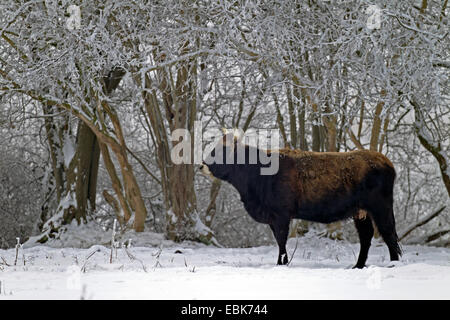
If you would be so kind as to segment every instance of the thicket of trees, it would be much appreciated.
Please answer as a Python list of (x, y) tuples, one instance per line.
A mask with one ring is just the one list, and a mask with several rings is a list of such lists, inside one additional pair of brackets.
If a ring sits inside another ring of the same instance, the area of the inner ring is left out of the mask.
[[(255, 245), (271, 241), (270, 232), (247, 217), (236, 193), (227, 185), (198, 176), (194, 165), (171, 163), (170, 152), (178, 142), (170, 140), (171, 133), (178, 129), (189, 129), (194, 144), (194, 121), (203, 120), (203, 128), (278, 128), (285, 146), (317, 151), (347, 151), (355, 148), (377, 150), (389, 155), (397, 169), (395, 209), (399, 233), (409, 242), (449, 245), (450, 143), (448, 1), (192, 1), (112, 1), (0, 0), (0, 246), (12, 246), (16, 238), (39, 234), (38, 241), (42, 243), (64, 231), (64, 225), (95, 220), (108, 228), (113, 218), (138, 232), (146, 229), (164, 233), (170, 239), (177, 241), (188, 239), (233, 246)], [(319, 226), (300, 223), (293, 226), (293, 235), (315, 229), (327, 236), (351, 238), (346, 225)]]

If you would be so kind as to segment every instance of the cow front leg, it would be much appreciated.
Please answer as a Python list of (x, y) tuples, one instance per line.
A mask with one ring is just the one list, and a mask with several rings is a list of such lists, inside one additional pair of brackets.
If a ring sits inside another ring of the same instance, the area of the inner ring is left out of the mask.
[(288, 258), (286, 248), (286, 244), (288, 236), (289, 230), (289, 220), (288, 222), (282, 221), (284, 222), (270, 224), (271, 229), (273, 233), (279, 247), (279, 253), (278, 258), (277, 265), (284, 265), (288, 264)]

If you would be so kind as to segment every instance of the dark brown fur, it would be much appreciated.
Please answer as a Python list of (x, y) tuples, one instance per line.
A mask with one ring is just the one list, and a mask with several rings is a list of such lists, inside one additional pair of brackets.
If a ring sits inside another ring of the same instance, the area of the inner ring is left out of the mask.
[(361, 250), (356, 267), (362, 268), (365, 263), (373, 234), (373, 221), (389, 248), (391, 260), (397, 260), (401, 251), (398, 245), (393, 212), (393, 186), (395, 178), (395, 170), (390, 160), (380, 153), (371, 151), (362, 151), (323, 153), (286, 149), (267, 151), (271, 155), (279, 154), (279, 171), (274, 175), (260, 175), (260, 169), (265, 166), (259, 159), (256, 163), (230, 164), (225, 161), (225, 157), (236, 159), (236, 148), (245, 148), (246, 159), (256, 148), (240, 145), (235, 140), (234, 144), (222, 144), (224, 161), (217, 163), (208, 161), (208, 167), (211, 174), (218, 178), (229, 182), (237, 189), (248, 213), (258, 222), (269, 224), (280, 248), (278, 264), (287, 264), (286, 244), (290, 220), (295, 218), (324, 223), (329, 223), (353, 217), (361, 242)]
[(284, 179), (289, 180), (289, 185), (299, 197), (298, 202), (306, 201), (315, 202), (321, 200), (325, 194), (340, 192), (350, 193), (355, 185), (361, 182), (369, 170), (376, 168), (383, 169), (387, 167), (394, 169), (389, 159), (380, 153), (372, 151), (353, 151), (344, 153), (334, 152), (309, 152), (297, 150), (282, 149), (279, 151), (281, 158), (286, 157), (287, 163), (286, 164), (289, 168), (285, 173)]

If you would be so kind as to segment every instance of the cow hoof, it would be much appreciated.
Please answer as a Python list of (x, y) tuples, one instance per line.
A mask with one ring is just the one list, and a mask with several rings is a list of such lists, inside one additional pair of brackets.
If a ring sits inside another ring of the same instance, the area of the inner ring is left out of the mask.
[(364, 265), (360, 265), (356, 264), (352, 269), (362, 269), (368, 266)]
[(288, 263), (288, 259), (287, 254), (282, 254), (284, 255), (279, 256), (277, 263), (277, 265), (287, 265)]

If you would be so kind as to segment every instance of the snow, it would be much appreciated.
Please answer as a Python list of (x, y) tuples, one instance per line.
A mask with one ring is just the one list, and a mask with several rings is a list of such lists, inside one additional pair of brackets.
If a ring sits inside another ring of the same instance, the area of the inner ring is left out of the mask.
[(195, 223), (194, 230), (200, 235), (206, 236), (209, 233), (213, 233), (213, 231), (202, 222), (197, 212), (194, 213), (193, 218)]
[[(355, 262), (360, 245), (310, 237), (290, 239), (288, 243), (288, 252), (291, 256), (298, 240), (297, 248), (290, 266), (275, 266), (278, 250), (276, 246), (269, 246), (250, 248), (220, 248), (189, 242), (178, 244), (163, 239), (161, 235), (145, 232), (149, 242), (160, 245), (120, 248), (113, 255), (113, 262), (109, 263), (111, 251), (109, 246), (95, 245), (88, 248), (54, 248), (47, 246), (37, 246), (20, 249), (17, 266), (13, 266), (15, 258), (15, 249), (0, 250), (0, 274), (1, 288), (0, 299), (224, 299), (450, 299), (450, 249), (420, 246), (403, 246), (405, 252), (401, 262), (390, 264), (385, 244), (374, 242), (369, 254), (368, 267), (361, 270), (350, 268)], [(138, 245), (142, 242), (142, 233), (136, 238), (130, 233), (123, 236)], [(25, 267), (23, 263), (22, 253), (25, 257)]]
[(177, 222), (177, 218), (171, 207), (167, 212), (167, 216), (170, 217), (170, 220), (172, 224), (175, 224)]
[(64, 157), (64, 164), (66, 168), (68, 168), (75, 154), (75, 145), (72, 139), (69, 135), (66, 135), (64, 143), (63, 149), (62, 149)]

